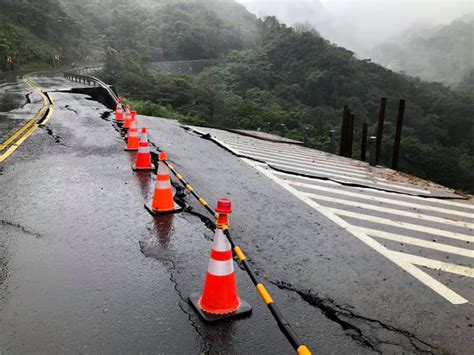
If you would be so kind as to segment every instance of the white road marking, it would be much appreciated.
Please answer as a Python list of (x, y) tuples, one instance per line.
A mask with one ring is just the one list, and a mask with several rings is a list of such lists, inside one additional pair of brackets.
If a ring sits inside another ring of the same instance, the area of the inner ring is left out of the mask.
[(442, 230), (438, 228), (432, 228), (428, 227), (405, 222), (397, 221), (393, 221), (389, 219), (378, 217), (372, 216), (365, 214), (358, 213), (342, 210), (332, 208), (328, 208), (331, 212), (337, 215), (380, 224), (411, 230), (434, 235), (443, 237), (453, 239), (469, 242), (471, 243), (474, 242), (474, 236), (458, 233)]
[(230, 136), (222, 138), (232, 144), (240, 144), (238, 145), (253, 147), (259, 149), (273, 150), (282, 153), (297, 154), (299, 157), (316, 158), (322, 157), (331, 159), (331, 156), (341, 161), (345, 161), (349, 164), (354, 163), (348, 158), (342, 157), (338, 155), (333, 155), (329, 153), (308, 148), (301, 146), (297, 146), (285, 143), (269, 142), (271, 143), (261, 143), (264, 141), (258, 139), (250, 140), (245, 141), (236, 139)]
[(395, 215), (418, 219), (421, 220), (464, 228), (474, 228), (474, 224), (466, 222), (460, 221), (456, 221), (434, 216), (426, 215), (421, 213), (411, 212), (390, 208), (384, 207), (377, 205), (366, 204), (354, 201), (335, 198), (317, 194), (311, 193), (307, 193), (308, 197), (314, 198), (321, 201), (330, 202), (353, 207), (358, 207), (364, 209)]
[(261, 152), (250, 150), (242, 148), (234, 148), (237, 150), (245, 153), (245, 155), (250, 155), (258, 157), (259, 159), (264, 158), (263, 160), (268, 160), (280, 162), (284, 161), (286, 164), (296, 166), (302, 166), (306, 167), (310, 166), (314, 166), (324, 170), (333, 171), (335, 170), (342, 173), (350, 175), (359, 176), (368, 176), (368, 174), (361, 170), (357, 170), (349, 168), (345, 166), (339, 165), (323, 162), (319, 160), (305, 161), (299, 159), (283, 157), (277, 154), (271, 153), (266, 154)]
[[(300, 170), (308, 167), (323, 171), (327, 171), (331, 173), (337, 173), (342, 176), (347, 175), (347, 176), (362, 177), (369, 178), (369, 175), (365, 173), (359, 173), (351, 171), (344, 170), (337, 167), (328, 166), (324, 163), (313, 162), (311, 163), (307, 162), (303, 164), (292, 161), (286, 162), (282, 162), (283, 159), (276, 157), (269, 157), (261, 154), (255, 153), (250, 153), (254, 156), (258, 157), (261, 161), (263, 156), (265, 161), (272, 165), (286, 167), (293, 167)], [(237, 149), (242, 152), (244, 150)]]
[[(354, 197), (365, 200), (372, 201), (375, 203), (380, 203), (380, 202), (406, 207), (420, 209), (463, 217), (469, 218), (474, 220), (474, 214), (460, 211), (427, 205), (412, 203), (405, 201), (398, 200), (380, 197), (376, 197), (372, 195), (365, 194), (352, 192), (335, 188), (330, 188), (312, 184), (303, 183), (291, 180), (285, 180), (290, 184), (294, 186), (328, 192), (341, 195)], [(338, 183), (330, 181), (321, 181), (335, 186), (340, 186)]]
[(273, 156), (283, 157), (287, 158), (294, 158), (291, 160), (298, 160), (310, 162), (320, 161), (324, 161), (331, 165), (337, 166), (352, 170), (360, 171), (365, 172), (366, 168), (354, 166), (350, 164), (340, 161), (339, 163), (336, 159), (331, 159), (324, 155), (311, 157), (306, 157), (297, 153), (293, 154), (280, 149), (274, 149), (262, 148), (254, 146), (238, 144), (226, 141), (227, 143), (237, 149), (247, 151), (252, 153), (269, 154)]
[(429, 268), (448, 272), (453, 273), (464, 276), (470, 277), (474, 277), (474, 269), (467, 267), (445, 262), (437, 260), (431, 259), (409, 254), (401, 253), (403, 252), (390, 251), (394, 256), (402, 260), (415, 265), (422, 266)]
[(391, 233), (379, 230), (362, 227), (354, 227), (354, 228), (363, 233), (372, 237), (379, 238), (412, 245), (448, 253), (467, 257), (474, 258), (474, 250), (456, 247), (450, 245), (434, 242), (393, 233)]
[[(250, 160), (242, 158), (244, 161), (261, 173), (269, 178), (308, 205), (313, 208), (344, 229), (400, 267), (425, 285), (430, 288), (448, 301), (453, 304), (464, 304), (469, 301), (444, 285), (414, 265), (409, 258), (400, 258), (398, 254), (388, 249), (366, 234), (361, 232), (358, 228), (353, 226), (335, 214), (333, 209), (329, 209), (322, 206), (305, 194), (297, 190), (281, 179), (274, 175), (268, 170), (263, 167), (259, 164), (255, 164)], [(428, 263), (423, 260), (417, 258), (416, 262), (421, 263)], [(446, 268), (448, 265), (437, 265)]]
[[(365, 175), (366, 179), (361, 179), (353, 177), (349, 177), (341, 175), (334, 173), (334, 169), (332, 170), (317, 166), (317, 167), (311, 169), (303, 168), (294, 168), (301, 171), (310, 172), (331, 177), (336, 177), (335, 180), (340, 179), (346, 181), (354, 181), (358, 184), (367, 184), (367, 180), (369, 179), (369, 175)], [(386, 186), (393, 189), (403, 190), (417, 193), (426, 194), (430, 194), (431, 192), (427, 190), (419, 189), (391, 183), (388, 180), (380, 178), (374, 178), (378, 181), (372, 181), (374, 186)], [(232, 147), (232, 143), (228, 143), (227, 147), (231, 146), (231, 150), (235, 152), (240, 155), (249, 155), (253, 154), (258, 155), (258, 153), (256, 153), (251, 150), (247, 150), (247, 153), (241, 153), (246, 151), (245, 148)], [(271, 165), (286, 168), (288, 165), (276, 163), (271, 163)], [(342, 173), (340, 174), (351, 175), (356, 175), (356, 173)], [(332, 172), (332, 174), (327, 173), (322, 170), (328, 170)], [(220, 140), (217, 140), (221, 143), (224, 143)], [(350, 166), (349, 164), (344, 166)]]
[[(474, 209), (474, 205), (466, 204), (453, 201), (447, 199), (431, 198), (426, 198), (418, 196), (410, 195), (404, 195), (403, 198), (405, 199), (414, 200), (427, 203), (433, 203), (437, 204), (468, 209)], [(314, 178), (301, 176), (297, 176), (287, 173), (278, 171), (274, 171), (273, 174), (286, 177), (291, 179), (295, 179), (309, 181), (314, 182), (315, 180)], [(371, 193), (378, 194), (401, 197), (395, 192), (376, 190), (371, 190)], [(319, 182), (329, 183), (330, 181), (319, 180)], [(469, 214), (468, 217), (474, 216), (474, 214)], [(330, 182), (334, 184), (339, 184), (336, 182)]]

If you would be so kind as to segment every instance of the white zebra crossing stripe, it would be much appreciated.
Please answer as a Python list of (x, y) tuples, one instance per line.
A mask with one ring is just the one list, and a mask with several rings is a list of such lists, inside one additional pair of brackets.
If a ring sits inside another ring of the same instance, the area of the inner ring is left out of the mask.
[(240, 151), (244, 151), (253, 154), (257, 154), (267, 156), (271, 155), (271, 156), (292, 161), (298, 160), (298, 161), (311, 163), (323, 161), (328, 165), (343, 168), (347, 170), (363, 172), (366, 169), (359, 167), (353, 166), (349, 164), (341, 162), (338, 162), (334, 159), (330, 159), (324, 156), (305, 157), (304, 155), (294, 154), (283, 151), (282, 150), (274, 149), (259, 148), (246, 145), (236, 144), (226, 141), (227, 144)]
[[(470, 205), (465, 203), (457, 202), (448, 199), (430, 198), (426, 198), (418, 196), (410, 195), (404, 195), (402, 199), (411, 200), (415, 200), (420, 202), (425, 207), (424, 203), (428, 203), (449, 206), (459, 208), (470, 209), (474, 209), (474, 205)], [(277, 171), (273, 171), (272, 174), (279, 176), (283, 176), (289, 179), (295, 179), (314, 182), (315, 180), (314, 178), (301, 176), (294, 176), (293, 174)], [(387, 191), (375, 190), (371, 190), (371, 194), (390, 196), (395, 196), (400, 197), (400, 195), (395, 192)], [(466, 217), (474, 217), (474, 212), (472, 213), (467, 213)], [(325, 181), (323, 183), (331, 183), (339, 185), (337, 182)], [(318, 183), (323, 182), (323, 180), (318, 180)]]
[(299, 159), (292, 159), (284, 157), (281, 157), (275, 154), (269, 155), (240, 148), (236, 149), (241, 152), (245, 152), (245, 155), (249, 155), (249, 152), (252, 156), (256, 156), (260, 160), (270, 161), (277, 162), (285, 162), (285, 165), (293, 166), (308, 167), (314, 166), (319, 169), (326, 170), (332, 172), (336, 171), (342, 174), (357, 176), (363, 176), (368, 177), (367, 173), (361, 172), (362, 171), (339, 166), (340, 165), (333, 165), (321, 162), (322, 161), (303, 161)]
[(377, 217), (364, 214), (331, 208), (328, 209), (332, 212), (337, 215), (375, 223), (402, 228), (434, 235), (443, 237), (453, 239), (469, 242), (471, 243), (474, 242), (474, 236), (458, 233), (448, 231), (437, 228), (433, 228), (400, 221), (393, 221), (389, 219), (385, 218)]
[[(273, 166), (277, 166), (282, 167), (287, 169), (292, 168), (298, 170), (312, 172), (321, 172), (328, 173), (334, 176), (339, 176), (344, 178), (351, 177), (359, 177), (369, 179), (368, 175), (363, 173), (347, 172), (343, 170), (336, 168), (328, 167), (330, 168), (325, 168), (323, 164), (319, 164), (314, 163), (310, 164), (309, 163), (303, 164), (292, 162), (288, 162), (282, 163), (279, 158), (265, 158), (264, 160)], [(259, 156), (258, 154), (254, 154), (255, 156)]]
[[(430, 265), (437, 269), (448, 270), (453, 271), (454, 269), (446, 263), (441, 264), (437, 264), (429, 259), (417, 257), (416, 260), (410, 257), (406, 257), (406, 254), (391, 251), (375, 240), (366, 234), (358, 227), (353, 226), (334, 213), (335, 209), (329, 209), (322, 206), (305, 194), (297, 190), (286, 182), (275, 176), (272, 172), (257, 164), (247, 159), (242, 159), (258, 171), (269, 178), (301, 200), (311, 207), (318, 211), (332, 221), (387, 258), (428, 287), (453, 304), (464, 304), (469, 301), (417, 267), (413, 262), (415, 262), (422, 266)], [(463, 272), (470, 275), (470, 271), (463, 269), (455, 269), (458, 273)], [(399, 254), (403, 254), (403, 259)]]
[(457, 274), (463, 276), (474, 277), (474, 269), (467, 267), (454, 264), (432, 259), (422, 257), (395, 251), (390, 251), (394, 256), (402, 260), (410, 263), (415, 265), (422, 266), (436, 270), (439, 270)]
[[(317, 185), (297, 182), (298, 181), (287, 180), (287, 184), (288, 183), (294, 186), (326, 192), (334, 193), (335, 194), (353, 197), (364, 200), (371, 201), (375, 203), (386, 203), (406, 207), (419, 209), (457, 216), (470, 218), (474, 220), (474, 213), (468, 213), (455, 210), (438, 207), (434, 207), (430, 205), (427, 205), (412, 203), (405, 201), (398, 200), (380, 197), (376, 197), (372, 195), (351, 192), (339, 189), (333, 188), (329, 188)], [(324, 183), (329, 184), (335, 186), (340, 185), (331, 181), (321, 181)]]
[(391, 233), (379, 230), (361, 227), (354, 227), (355, 229), (363, 233), (372, 237), (384, 239), (402, 243), (430, 249), (438, 251), (467, 257), (474, 258), (474, 250), (456, 247), (450, 245), (434, 242), (393, 233)]
[(427, 215), (420, 213), (410, 212), (397, 209), (389, 208), (378, 205), (373, 205), (347, 200), (330, 197), (309, 193), (308, 192), (308, 196), (317, 200), (341, 204), (346, 206), (357, 207), (364, 209), (401, 216), (437, 223), (459, 227), (464, 228), (474, 228), (474, 224), (472, 223), (451, 220), (443, 218)]

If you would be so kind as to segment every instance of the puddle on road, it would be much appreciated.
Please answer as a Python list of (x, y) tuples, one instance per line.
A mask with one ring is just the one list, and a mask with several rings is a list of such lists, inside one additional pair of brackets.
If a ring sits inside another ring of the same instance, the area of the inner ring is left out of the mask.
[[(140, 190), (141, 193), (144, 199), (147, 199), (149, 195), (150, 188), (152, 184), (152, 179), (150, 175), (150, 171), (136, 171), (135, 174), (134, 174), (139, 184)], [(136, 157), (133, 157), (133, 163), (135, 158)], [(131, 153), (129, 157), (132, 157)]]
[(157, 236), (158, 236), (158, 240), (160, 245), (163, 249), (167, 249), (169, 245), (171, 235), (173, 231), (173, 225), (174, 215), (170, 214), (154, 218), (154, 230)]

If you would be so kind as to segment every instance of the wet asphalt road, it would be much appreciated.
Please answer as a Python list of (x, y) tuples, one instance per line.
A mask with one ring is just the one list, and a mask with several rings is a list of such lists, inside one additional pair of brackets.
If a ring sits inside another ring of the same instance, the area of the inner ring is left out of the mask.
[[(213, 234), (204, 222), (207, 215), (190, 196), (186, 197), (189, 212), (153, 219), (142, 206), (152, 197), (153, 174), (131, 172), (133, 154), (124, 152), (121, 132), (111, 120), (107, 108), (83, 95), (54, 92), (72, 86), (62, 79), (37, 78), (36, 82), (51, 93), (56, 105), (54, 116), (44, 129), (38, 129), (0, 168), (0, 198), (3, 207), (0, 213), (0, 350), (6, 353), (40, 352), (45, 353), (81, 352), (86, 353), (138, 352), (155, 353), (293, 353), (244, 271), (237, 269), (240, 296), (254, 306), (253, 314), (247, 318), (210, 326), (201, 322), (186, 301), (188, 294), (201, 288)], [(316, 353), (399, 353), (442, 352), (468, 354), (473, 344), (472, 320), (474, 315), (471, 303), (459, 306), (449, 304), (372, 250), (231, 153), (168, 120), (139, 116), (139, 123), (148, 127), (152, 144), (169, 153), (170, 160), (176, 168), (212, 206), (221, 197), (232, 199), (235, 213), (231, 216), (233, 234), (249, 257), (272, 296), (303, 341)]]
[(30, 119), (34, 116), (41, 106), (42, 100), (39, 94), (38, 94), (19, 77), (18, 77), (12, 82), (5, 82), (0, 79), (0, 142), (3, 142)]

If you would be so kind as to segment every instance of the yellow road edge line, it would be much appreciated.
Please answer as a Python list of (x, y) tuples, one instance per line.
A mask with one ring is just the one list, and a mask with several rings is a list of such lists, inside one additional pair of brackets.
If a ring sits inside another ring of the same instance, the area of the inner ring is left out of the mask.
[(37, 122), (44, 113), (46, 109), (43, 105), (40, 109), (36, 114), (34, 118), (31, 119), (15, 133), (0, 145), (0, 152), (2, 151), (24, 132), (27, 129), (33, 124)]
[(43, 126), (49, 121), (53, 114), (54, 110), (54, 106), (52, 105), (49, 106), (49, 111), (44, 121), (40, 124), (38, 125)]
[(0, 145), (0, 152), (2, 151), (12, 142), (27, 129), (33, 124), (36, 122), (36, 118), (32, 118), (23, 126), (15, 133), (11, 136), (5, 141)]
[(28, 131), (17, 141), (2, 155), (0, 157), (0, 163), (7, 159), (29, 136), (36, 130), (39, 126), (35, 124), (32, 128)]

